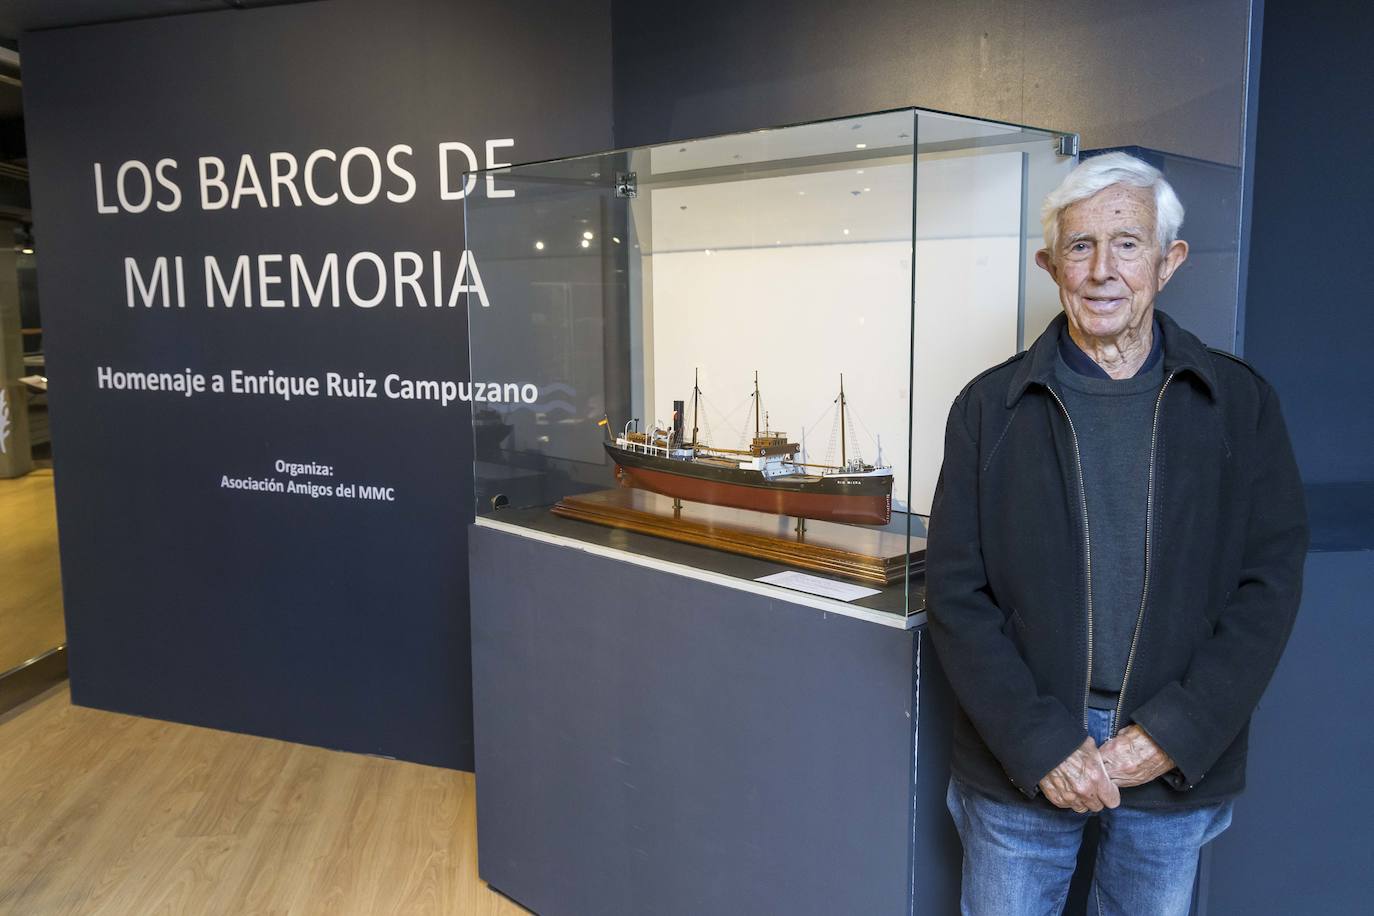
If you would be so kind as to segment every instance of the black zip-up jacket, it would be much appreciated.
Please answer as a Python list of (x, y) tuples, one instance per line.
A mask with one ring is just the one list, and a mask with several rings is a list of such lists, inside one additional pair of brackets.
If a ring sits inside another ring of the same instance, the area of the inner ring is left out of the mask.
[[(1122, 804), (1137, 807), (1203, 804), (1236, 795), (1243, 789), (1249, 719), (1278, 662), (1297, 612), (1308, 534), (1301, 481), (1273, 389), (1244, 362), (1201, 342), (1156, 310), (1163, 341), (1165, 381), (1156, 406), (1147, 508), (1146, 585), (1119, 706), (1118, 727), (1137, 722), (1174, 760), (1178, 768), (1145, 785), (1122, 790)], [(1086, 518), (1075, 430), (1054, 386), (1055, 353), (1065, 318), (1061, 313), (1029, 350), (976, 377), (955, 401), (948, 420), (944, 461), (933, 503), (927, 548), (927, 602), (932, 642), (959, 701), (952, 764), (955, 776), (985, 794), (1012, 800), (1039, 797), (1038, 782), (1086, 739), (1086, 710), (1092, 660), (1090, 526), (1111, 520)]]

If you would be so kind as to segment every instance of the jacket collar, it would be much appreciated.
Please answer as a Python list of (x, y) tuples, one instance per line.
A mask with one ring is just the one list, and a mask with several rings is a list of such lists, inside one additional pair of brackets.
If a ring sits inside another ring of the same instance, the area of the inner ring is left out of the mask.
[[(1190, 371), (1201, 380), (1211, 396), (1215, 396), (1216, 380), (1206, 348), (1198, 338), (1182, 328), (1162, 311), (1156, 308), (1154, 314), (1163, 335), (1163, 369), (1166, 376), (1179, 371)], [(1006, 397), (1006, 408), (1012, 408), (1032, 384), (1048, 387), (1053, 376), (1060, 335), (1068, 320), (1062, 310), (1031, 346), (1013, 374)]]

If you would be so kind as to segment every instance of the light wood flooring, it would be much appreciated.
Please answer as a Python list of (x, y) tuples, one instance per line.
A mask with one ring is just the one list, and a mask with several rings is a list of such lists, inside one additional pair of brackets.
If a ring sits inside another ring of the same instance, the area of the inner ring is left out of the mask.
[(479, 916), (527, 912), (489, 889), (477, 876), (474, 778), (472, 774), (74, 707), (64, 684), (0, 717), (0, 914), (110, 916), (285, 916), (289, 914), (457, 914)]
[(35, 470), (20, 478), (0, 480), (0, 673), (65, 642), (52, 469)]

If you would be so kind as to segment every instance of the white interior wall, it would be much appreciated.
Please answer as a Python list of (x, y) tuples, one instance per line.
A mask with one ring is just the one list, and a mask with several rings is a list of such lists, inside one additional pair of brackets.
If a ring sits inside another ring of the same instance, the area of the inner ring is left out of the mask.
[[(740, 433), (752, 432), (752, 418), (743, 410), (759, 370), (763, 404), (774, 424), (799, 442), (805, 430), (809, 461), (838, 460), (838, 446), (827, 456), (833, 422), (830, 415), (842, 372), (864, 459), (876, 458), (873, 436), (881, 440), (883, 459), (895, 468), (894, 496), (899, 505), (927, 515), (938, 475), (948, 408), (969, 378), (1017, 352), (1021, 153), (1013, 152), (923, 160), (918, 164), (919, 220), (916, 250), (914, 388), (910, 353), (912, 300), (910, 165), (763, 179), (653, 190), (651, 267), (644, 274), (652, 317), (643, 321), (645, 363), (654, 367), (644, 386), (644, 421), (669, 420), (673, 398), (689, 401), (694, 370), (699, 368), (717, 446), (738, 447)], [(722, 415), (738, 408), (731, 432)]]

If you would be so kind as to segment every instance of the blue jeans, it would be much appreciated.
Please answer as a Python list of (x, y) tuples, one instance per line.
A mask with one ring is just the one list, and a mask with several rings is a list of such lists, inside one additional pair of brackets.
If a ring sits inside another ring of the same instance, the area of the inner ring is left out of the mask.
[[(1097, 814), (1079, 814), (1067, 809), (1047, 809), (1027, 803), (1006, 803), (978, 793), (951, 778), (946, 802), (964, 846), (962, 913), (966, 916), (1041, 916), (1062, 913), (1087, 818), (1100, 817), (1100, 836), (1087, 911), (1094, 916), (1185, 916), (1189, 911), (1200, 848), (1230, 826), (1232, 807), (1231, 801), (1178, 809), (1105, 809)], [(1113, 712), (1089, 710), (1089, 732), (1100, 746), (1111, 732)]]

